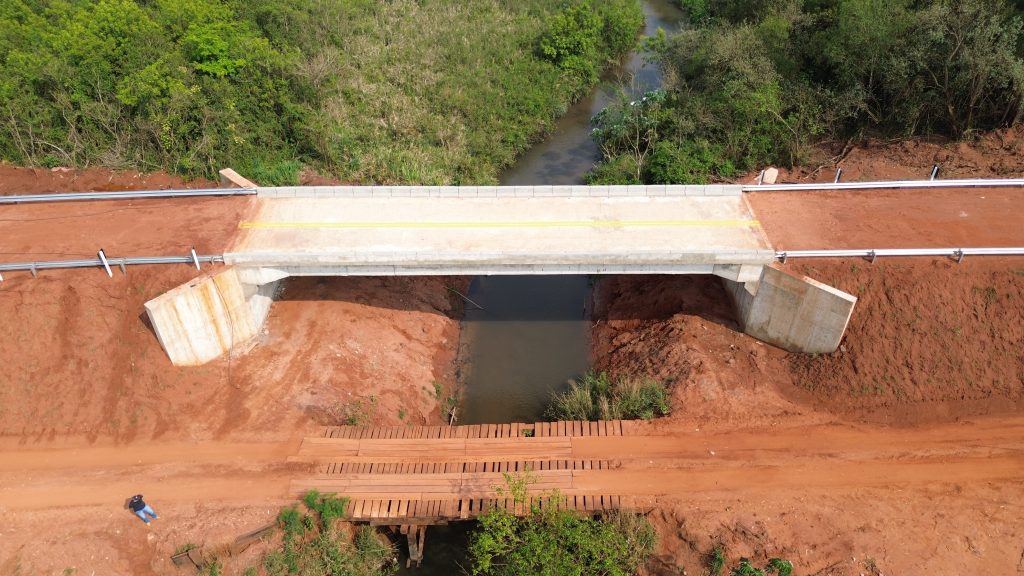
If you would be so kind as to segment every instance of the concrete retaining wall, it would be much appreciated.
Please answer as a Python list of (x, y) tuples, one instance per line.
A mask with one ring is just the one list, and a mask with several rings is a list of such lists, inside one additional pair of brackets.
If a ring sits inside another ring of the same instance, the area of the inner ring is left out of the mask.
[(145, 307), (152, 326), (162, 346), (174, 365), (185, 366), (200, 365), (218, 357), (235, 347), (249, 341), (259, 333), (269, 311), (277, 283), (260, 286), (242, 284), (235, 268), (229, 268), (212, 275), (206, 275), (189, 282), (147, 302)]
[(259, 187), (257, 196), (272, 198), (380, 198), (385, 197), (406, 198), (410, 197), (479, 198), (507, 197), (514, 198), (545, 197), (614, 197), (645, 196), (654, 197), (677, 196), (742, 196), (742, 185), (608, 185), (586, 186), (582, 185), (562, 186), (337, 186)]
[(832, 353), (838, 348), (857, 300), (854, 296), (809, 278), (790, 274), (772, 266), (765, 266), (759, 282), (739, 283), (726, 280), (724, 283), (735, 305), (739, 322), (748, 335), (792, 352), (809, 353)]

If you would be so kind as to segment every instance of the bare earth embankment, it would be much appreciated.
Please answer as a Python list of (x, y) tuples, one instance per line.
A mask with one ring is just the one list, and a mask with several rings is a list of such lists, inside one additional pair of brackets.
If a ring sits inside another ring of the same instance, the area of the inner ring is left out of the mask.
[[(459, 278), (313, 278), (290, 281), (274, 305), (259, 344), (248, 353), (195, 368), (172, 367), (146, 323), (143, 306), (146, 300), (197, 276), (190, 266), (134, 267), (109, 279), (98, 269), (5, 274), (0, 289), (0, 365), (4, 366), (0, 394), (0, 452), (7, 467), (0, 477), (0, 574), (60, 573), (69, 566), (81, 573), (141, 574), (170, 571), (168, 556), (184, 543), (220, 544), (271, 520), (285, 502), (287, 479), (302, 471), (283, 463), (300, 437), (319, 425), (351, 419), (379, 423), (441, 423), (433, 381), (451, 389), (458, 338), (458, 313), (445, 286), (461, 284)], [(100, 246), (112, 255), (178, 255), (193, 242), (199, 252), (221, 253), (231, 240), (246, 198), (197, 199), (78, 203), (4, 207), (0, 212), (0, 262), (91, 257)], [(99, 171), (54, 172), (2, 166), (0, 172), (0, 194), (21, 194), (84, 190), (183, 187), (187, 184), (165, 175), (140, 176)], [(121, 508), (124, 497), (141, 490), (163, 516), (148, 534), (140, 522)], [(236, 561), (240, 570), (255, 552)]]
[[(913, 434), (937, 435), (949, 425), (1009, 430), (1018, 424), (1024, 393), (1024, 259), (969, 258), (960, 264), (942, 259), (791, 261), (786, 267), (848, 291), (860, 298), (839, 353), (816, 357), (787, 354), (740, 334), (726, 297), (715, 279), (694, 277), (611, 278), (599, 287), (594, 337), (597, 367), (619, 372), (647, 374), (672, 381), (673, 416), (654, 425), (666, 433), (715, 434), (733, 430), (775, 436), (788, 429), (847, 429), (868, 432), (877, 444), (896, 446)], [(798, 489), (777, 484), (811, 456), (796, 447), (770, 452), (776, 466), (749, 470), (749, 485), (740, 491), (662, 498), (652, 516), (662, 538), (651, 574), (699, 573), (712, 546), (723, 545), (730, 559), (780, 556), (793, 560), (799, 574), (1005, 574), (1017, 572), (1024, 553), (1019, 519), (1024, 516), (1024, 459), (1018, 452), (995, 449), (1017, 463), (1010, 480), (994, 481), (982, 477), (988, 468), (982, 460), (977, 479), (947, 477), (938, 466), (931, 482), (914, 485), (896, 475), (884, 486), (855, 485), (859, 467), (851, 468), (851, 485), (818, 489), (813, 475)], [(787, 249), (958, 246), (1024, 246), (1020, 189), (922, 193), (909, 192), (798, 194), (752, 194), (749, 199), (772, 241)], [(988, 136), (975, 146), (912, 142), (854, 150), (843, 164), (849, 180), (920, 178), (933, 161), (942, 161), (948, 177), (1004, 177), (1024, 174), (1021, 139), (1012, 132)], [(709, 442), (706, 466), (731, 452), (730, 446)], [(837, 469), (858, 458), (837, 446), (834, 456)], [(970, 448), (940, 456), (952, 469)], [(892, 462), (911, 462), (920, 456), (893, 453)], [(804, 172), (783, 173), (783, 181), (799, 181)], [(862, 456), (872, 451), (866, 444), (853, 451)], [(981, 440), (969, 446), (997, 448)]]

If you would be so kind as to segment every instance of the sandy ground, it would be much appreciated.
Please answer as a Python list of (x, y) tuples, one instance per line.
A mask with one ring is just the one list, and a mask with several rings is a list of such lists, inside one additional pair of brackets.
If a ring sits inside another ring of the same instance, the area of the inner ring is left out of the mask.
[[(278, 458), (316, 425), (349, 421), (387, 424), (440, 422), (433, 382), (452, 387), (459, 311), (446, 286), (465, 281), (450, 278), (306, 279), (290, 282), (274, 307), (261, 343), (246, 354), (193, 369), (172, 368), (140, 315), (145, 300), (193, 277), (188, 267), (138, 268), (110, 279), (98, 271), (45, 272), (37, 278), (9, 274), (0, 288), (0, 365), (4, 366), (0, 398), (0, 472), (0, 574), (175, 573), (167, 558), (180, 544), (220, 544), (268, 522), (284, 502), (277, 489), (298, 472)], [(1024, 376), (1021, 312), (1024, 264), (1017, 260), (968, 260), (958, 266), (947, 261), (807, 262), (797, 268), (861, 297), (841, 353), (809, 359), (792, 356), (739, 334), (718, 280), (707, 278), (610, 278), (600, 281), (594, 335), (596, 365), (614, 370), (642, 373), (672, 381), (673, 417), (654, 425), (661, 432), (726, 434), (733, 430), (767, 438), (789, 429), (808, 437), (839, 429), (869, 433), (881, 463), (910, 463), (925, 456), (955, 463), (958, 453), (985, 454), (979, 439), (938, 450), (932, 445), (883, 450), (913, 429), (926, 437), (950, 424), (1004, 429), (1019, 418)], [(650, 515), (662, 537), (651, 574), (699, 574), (701, 556), (715, 544), (724, 545), (730, 558), (781, 556), (795, 560), (798, 574), (1006, 574), (1016, 572), (1024, 543), (1021, 532), (1024, 473), (1012, 480), (1020, 451), (994, 451), (993, 468), (954, 466), (958, 476), (944, 479), (941, 464), (927, 482), (858, 482), (857, 446), (836, 447), (812, 457), (817, 466), (847, 471), (841, 486), (782, 487), (771, 479), (809, 470), (805, 456), (783, 444), (757, 455), (772, 464), (731, 473), (749, 478), (743, 490), (686, 492), (684, 481)], [(852, 150), (843, 161), (849, 179), (921, 177), (939, 160), (946, 176), (1022, 175), (1024, 148), (1015, 131), (987, 136), (974, 146), (914, 142)], [(1, 168), (0, 193), (122, 188), (121, 175), (57, 172)], [(54, 233), (57, 248), (21, 243), (9, 250), (53, 250), (92, 254), (94, 242), (75, 243), (77, 218), (62, 218)], [(174, 238), (150, 243), (144, 227), (124, 236), (124, 248), (178, 251), (176, 219), (151, 225)], [(125, 496), (143, 491), (163, 516), (149, 531), (120, 507)], [(993, 217), (992, 234), (1012, 233), (1019, 211), (993, 209), (980, 218), (975, 207), (964, 220), (972, 233), (988, 229), (979, 221)], [(89, 233), (120, 234), (112, 225), (135, 208), (108, 219), (95, 214)], [(232, 575), (255, 563), (259, 550), (251, 550), (227, 567)], [(824, 196), (817, 218), (838, 225)], [(910, 222), (920, 203), (910, 200), (897, 222)], [(151, 175), (141, 187), (182, 185)], [(228, 229), (194, 241), (216, 246)], [(944, 227), (965, 218), (936, 212)], [(922, 238), (943, 243), (948, 236), (929, 231)], [(709, 459), (730, 449), (709, 446)], [(805, 171), (783, 174), (794, 181), (808, 176)], [(830, 181), (831, 171), (821, 170), (814, 177)], [(1012, 479), (993, 475), (1005, 465)], [(0, 244), (18, 243), (5, 231)], [(868, 206), (891, 213), (895, 205)]]

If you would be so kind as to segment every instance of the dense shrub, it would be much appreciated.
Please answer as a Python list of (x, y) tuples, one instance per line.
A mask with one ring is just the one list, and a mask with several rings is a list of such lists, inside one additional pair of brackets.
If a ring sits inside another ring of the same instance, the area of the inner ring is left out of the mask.
[(637, 33), (643, 24), (643, 15), (638, 3), (631, 0), (610, 0), (601, 4), (596, 10), (591, 0), (583, 0), (575, 4), (571, 4), (549, 19), (546, 30), (539, 42), (539, 49), (542, 56), (566, 72), (578, 96), (582, 89), (593, 85), (598, 79), (598, 73), (602, 64), (631, 50), (636, 44)]
[(624, 378), (613, 379), (605, 372), (588, 372), (582, 379), (571, 381), (568, 392), (554, 393), (552, 403), (548, 410), (548, 416), (553, 420), (601, 420), (624, 419), (651, 419), (657, 416), (666, 416), (670, 410), (665, 385), (657, 381), (637, 378)]
[[(533, 505), (526, 516), (518, 518), (501, 508), (492, 508), (480, 517), (480, 526), (470, 537), (471, 573), (475, 575), (507, 576), (534, 575), (559, 576), (579, 576), (597, 574), (624, 576), (635, 573), (651, 553), (656, 542), (656, 531), (644, 517), (627, 513), (615, 513), (600, 519), (581, 516), (571, 511)], [(521, 485), (510, 493), (519, 505), (525, 504), (525, 491)], [(507, 481), (514, 485), (515, 481), (506, 475)]]
[[(549, 127), (606, 63), (633, 45), (642, 17), (637, 0), (593, 0), (564, 7), (546, 0), (514, 2), (424, 0), (301, 2), (277, 0), (77, 0), (64, 2), (0, 1), (0, 159), (23, 164), (129, 167), (145, 170), (165, 168), (187, 175), (210, 175), (230, 164), (263, 183), (294, 183), (301, 164), (310, 164), (341, 179), (360, 182), (487, 183)], [(551, 59), (539, 54), (545, 38), (562, 40)]]
[[(649, 43), (665, 72), (666, 112), (654, 138), (647, 140), (641, 163), (635, 147), (620, 145), (603, 148), (609, 165), (623, 167), (620, 156), (631, 156), (636, 175), (621, 179), (686, 183), (728, 178), (735, 170), (749, 170), (769, 163), (787, 165), (809, 161), (822, 140), (844, 140), (872, 133), (895, 136), (939, 134), (962, 138), (983, 130), (1016, 124), (1024, 111), (1024, 32), (1019, 9), (1005, 0), (940, 0), (922, 3), (909, 0), (772, 0), (767, 2), (750, 0), (680, 0), (696, 26)], [(595, 177), (609, 182), (615, 173), (602, 168)]]

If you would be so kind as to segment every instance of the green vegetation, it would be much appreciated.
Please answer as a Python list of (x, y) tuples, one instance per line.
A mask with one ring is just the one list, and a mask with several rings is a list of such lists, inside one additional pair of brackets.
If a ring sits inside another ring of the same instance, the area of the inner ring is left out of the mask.
[(716, 546), (708, 555), (708, 571), (711, 576), (720, 576), (726, 564), (726, 560), (724, 550), (721, 546)]
[[(603, 574), (624, 576), (633, 573), (642, 565), (653, 549), (656, 541), (656, 532), (643, 516), (618, 512), (600, 519), (582, 517), (569, 511), (533, 505), (525, 517), (517, 517), (503, 509), (493, 508), (480, 517), (480, 527), (470, 537), (471, 573), (475, 575), (514, 576), (529, 574), (550, 576)], [(509, 495), (519, 504), (525, 504), (529, 477), (505, 475)], [(556, 492), (550, 497), (559, 498)]]
[[(769, 576), (777, 574), (779, 576), (791, 576), (794, 567), (790, 561), (778, 558), (770, 558), (763, 569), (755, 567), (748, 558), (740, 558), (738, 564), (729, 571), (729, 576)], [(707, 575), (712, 576), (720, 576), (726, 565), (726, 557), (724, 549), (720, 546), (716, 546), (706, 555), (707, 567)]]
[(937, 134), (966, 139), (979, 131), (1016, 124), (1024, 111), (1024, 28), (1018, 6), (1003, 0), (939, 0), (932, 2), (865, 0), (722, 0), (679, 0), (696, 26), (669, 37), (660, 35), (647, 43), (665, 72), (665, 88), (632, 102), (621, 100), (595, 118), (595, 135), (606, 160), (591, 176), (593, 182), (699, 183), (734, 177), (738, 172), (773, 164), (786, 166), (820, 160), (820, 144), (861, 138), (867, 135), (902, 136)]
[(739, 564), (730, 571), (730, 576), (766, 576), (776, 574), (780, 576), (791, 576), (793, 567), (791, 562), (777, 558), (771, 558), (763, 569), (755, 568), (748, 558), (741, 558)]
[(332, 424), (351, 426), (366, 426), (372, 423), (377, 413), (377, 404), (378, 400), (375, 395), (370, 395), (364, 398), (358, 398), (349, 402), (336, 402), (325, 410), (327, 418)]
[(336, 520), (344, 516), (348, 500), (330, 495), (323, 495), (314, 490), (305, 494), (302, 500), (306, 508), (311, 514), (302, 512), (296, 507), (286, 508), (279, 513), (278, 522), (283, 532), (281, 549), (270, 553), (264, 558), (264, 568), (269, 576), (282, 576), (291, 574), (312, 575), (325, 574), (352, 576), (380, 576), (395, 573), (397, 558), (393, 548), (382, 542), (373, 528), (365, 527), (358, 530), (351, 541), (338, 530)]
[(613, 380), (605, 371), (599, 373), (591, 371), (584, 375), (582, 379), (571, 381), (568, 391), (554, 394), (547, 416), (554, 420), (601, 420), (624, 419), (651, 419), (657, 416), (666, 416), (670, 411), (665, 384), (657, 381), (632, 377), (621, 377)]
[(435, 380), (431, 382), (433, 389), (433, 397), (438, 402), (441, 420), (446, 424), (450, 422), (454, 414), (458, 408), (459, 398), (456, 391), (446, 392), (444, 386)]
[(188, 176), (210, 176), (227, 164), (261, 183), (295, 183), (303, 163), (347, 181), (390, 183), (488, 183), (563, 113), (568, 103), (596, 81), (598, 69), (632, 47), (643, 18), (637, 0), (580, 0), (563, 4), (542, 0), (513, 2), (424, 0), (303, 2), (244, 0), (8, 0), (0, 4), (0, 159), (22, 164), (128, 167), (146, 170), (165, 168)]

